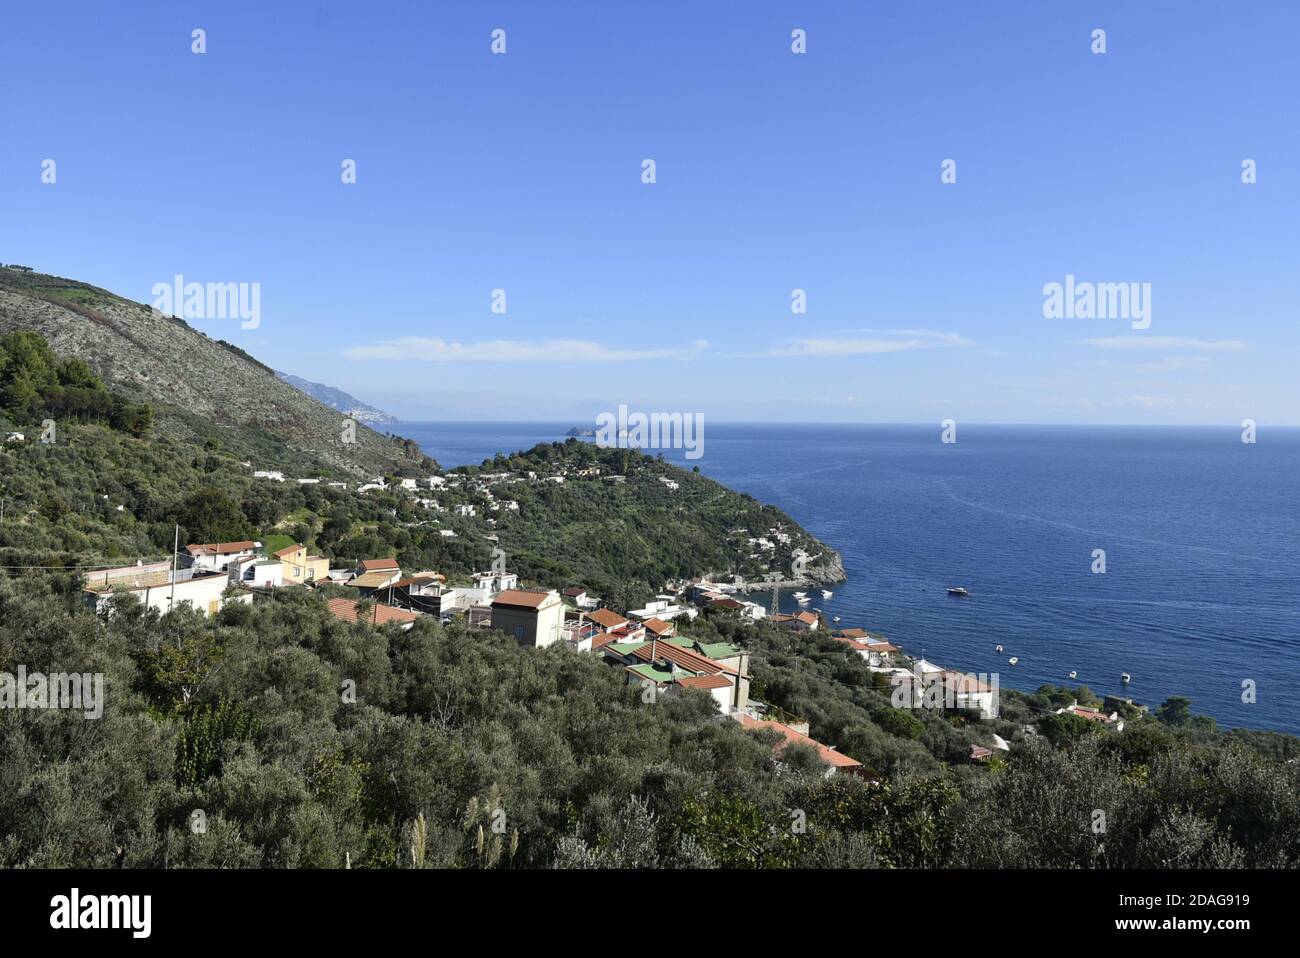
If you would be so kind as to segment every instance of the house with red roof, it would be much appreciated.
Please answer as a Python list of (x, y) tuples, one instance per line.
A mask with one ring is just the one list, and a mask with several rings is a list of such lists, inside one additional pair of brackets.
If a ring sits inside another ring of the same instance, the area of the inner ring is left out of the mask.
[(222, 543), (192, 544), (186, 546), (185, 563), (197, 571), (214, 572), (228, 571), (229, 562), (242, 558), (255, 556), (261, 547), (261, 542), (250, 540), (242, 540)]
[(358, 603), (350, 599), (334, 598), (327, 601), (329, 612), (339, 620), (350, 623), (363, 622), (376, 626), (380, 626), (392, 623), (398, 624), (403, 630), (408, 629), (422, 616), (418, 613), (375, 602), (371, 608), (362, 612), (358, 611)]
[[(744, 668), (744, 657), (723, 662), (704, 654), (699, 646), (686, 639), (660, 639), (652, 635), (644, 640), (611, 642), (602, 646), (606, 661), (625, 667), (631, 681), (651, 682), (668, 692), (694, 688), (708, 692), (714, 699), (723, 715), (748, 706), (749, 677)], [(719, 648), (732, 651), (730, 646), (720, 642)]]
[(772, 621), (786, 629), (797, 632), (803, 632), (815, 630), (819, 625), (819, 619), (816, 614), (808, 611), (803, 611), (791, 614), (779, 613), (771, 617)]
[(789, 726), (773, 720), (756, 718), (744, 713), (737, 713), (732, 716), (746, 729), (754, 730), (766, 729), (778, 732), (784, 738), (774, 746), (774, 752), (778, 753), (791, 744), (803, 745), (814, 749), (822, 761), (827, 766), (826, 777), (841, 774), (869, 777), (863, 765), (857, 761)]
[(563, 638), (564, 604), (559, 594), (553, 590), (531, 590), (507, 589), (496, 595), (491, 604), (491, 628), (511, 634), (522, 646), (545, 647)]

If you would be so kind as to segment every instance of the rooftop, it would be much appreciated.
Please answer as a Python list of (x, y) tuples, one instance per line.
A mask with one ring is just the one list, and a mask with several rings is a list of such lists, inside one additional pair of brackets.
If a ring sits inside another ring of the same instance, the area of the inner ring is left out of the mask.
[[(781, 723), (771, 720), (755, 719), (738, 712), (734, 717), (747, 729), (769, 728), (779, 732), (786, 737), (786, 744), (792, 743), (805, 745), (816, 749), (822, 760), (833, 767), (845, 769), (862, 768), (861, 763)], [(777, 749), (786, 747), (779, 743)]]
[(522, 608), (539, 609), (554, 593), (547, 591), (531, 591), (511, 589), (500, 592), (492, 601), (493, 606), (506, 606)]
[[(383, 625), (392, 622), (402, 623), (413, 622), (422, 616), (418, 613), (382, 604), (377, 602), (372, 609), (366, 611), (364, 620), (370, 624)], [(336, 598), (328, 600), (329, 611), (338, 619), (348, 622), (356, 622), (361, 620), (357, 610), (358, 603), (350, 599)]]
[(241, 540), (232, 542), (201, 544), (192, 544), (187, 546), (187, 551), (191, 556), (206, 555), (221, 555), (232, 554), (254, 550), (259, 547), (260, 543), (250, 540)]

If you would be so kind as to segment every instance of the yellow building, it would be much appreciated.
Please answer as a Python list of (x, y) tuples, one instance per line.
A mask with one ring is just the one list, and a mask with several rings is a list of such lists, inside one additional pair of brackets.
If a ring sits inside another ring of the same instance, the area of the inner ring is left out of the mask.
[(308, 555), (306, 547), (301, 544), (295, 544), (274, 553), (275, 558), (281, 561), (283, 568), (283, 580), (285, 584), (304, 584), (319, 578), (323, 579), (327, 576), (329, 563), (325, 557)]

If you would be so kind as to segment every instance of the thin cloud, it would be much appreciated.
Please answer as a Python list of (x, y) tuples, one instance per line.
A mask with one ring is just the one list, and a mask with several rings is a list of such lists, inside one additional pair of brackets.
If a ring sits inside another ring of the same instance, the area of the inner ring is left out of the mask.
[(427, 362), (504, 362), (519, 363), (532, 362), (555, 363), (559, 362), (600, 363), (654, 360), (693, 359), (710, 346), (707, 341), (696, 341), (690, 348), (618, 349), (591, 341), (573, 340), (519, 341), (499, 340), (470, 343), (449, 342), (439, 338), (404, 337), (370, 345), (353, 347), (346, 351), (347, 357), (355, 359), (407, 360)]
[(1203, 351), (1238, 351), (1244, 349), (1246, 344), (1239, 340), (1217, 340), (1213, 341), (1179, 337), (1135, 336), (1121, 336), (1083, 339), (1078, 342), (1099, 348), (1125, 350), (1163, 350), (1185, 349)]
[(1206, 368), (1210, 362), (1209, 358), (1204, 356), (1175, 356), (1149, 362), (1117, 362), (1109, 360), (1097, 360), (1097, 365), (1104, 368), (1117, 369), (1139, 372), (1156, 373), (1181, 371)]
[(887, 330), (872, 337), (829, 337), (793, 339), (762, 355), (770, 357), (830, 357), (852, 355), (884, 354), (911, 350), (970, 346), (975, 345), (959, 334), (915, 329)]

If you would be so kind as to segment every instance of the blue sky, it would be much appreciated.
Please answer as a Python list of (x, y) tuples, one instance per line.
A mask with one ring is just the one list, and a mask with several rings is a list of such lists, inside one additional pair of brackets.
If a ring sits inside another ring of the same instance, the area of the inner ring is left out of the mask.
[[(261, 283), (262, 313), (256, 330), (227, 319), (193, 323), (283, 370), (341, 387), (404, 418), (586, 420), (614, 408), (698, 412), (716, 420), (1196, 423), (1300, 423), (1296, 375), (1300, 237), (1300, 58), (1293, 54), (1300, 14), (1293, 3), (1142, 2), (730, 3), (94, 3), (10, 5), (0, 40), (0, 78), (7, 93), (0, 136), (0, 259), (88, 281), (141, 301), (179, 272), (189, 281)], [(1151, 327), (1135, 331), (1126, 319), (1045, 319), (1043, 287), (1070, 274), (1082, 281), (1151, 283)], [(340, 183), (342, 160), (357, 161), (357, 184)], [(790, 311), (794, 288), (807, 290), (807, 314)], [(490, 312), (492, 290), (506, 290), (507, 314)], [(207, 30), (207, 53), (191, 53), (193, 29)], [(793, 29), (806, 30), (808, 53), (791, 53)], [(957, 161), (957, 183), (939, 182), (944, 159)], [(506, 55), (489, 50), (494, 28), (506, 30)], [(1258, 183), (1240, 182), (1245, 158), (1257, 161)], [(57, 161), (57, 183), (40, 182), (45, 158)], [(643, 159), (655, 159), (657, 183), (641, 183)], [(1091, 52), (1093, 29), (1106, 30), (1106, 54)]]

